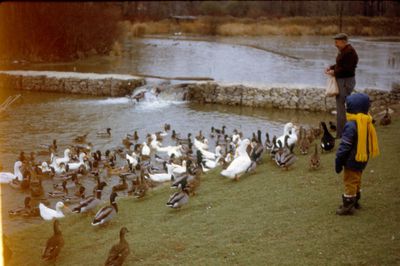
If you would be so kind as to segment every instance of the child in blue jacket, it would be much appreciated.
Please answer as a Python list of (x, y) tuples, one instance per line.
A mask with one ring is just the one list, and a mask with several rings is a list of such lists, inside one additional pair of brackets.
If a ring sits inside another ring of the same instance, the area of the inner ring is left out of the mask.
[(342, 196), (343, 204), (337, 209), (336, 214), (341, 215), (353, 214), (353, 207), (359, 210), (360, 206), (359, 202), (361, 195), (361, 179), (362, 173), (366, 166), (370, 156), (374, 157), (379, 154), (379, 150), (377, 137), (375, 129), (372, 123), (372, 117), (368, 113), (370, 102), (368, 95), (361, 93), (356, 93), (346, 97), (346, 115), (347, 121), (344, 128), (340, 145), (336, 154), (335, 169), (338, 174), (344, 169), (344, 193)]

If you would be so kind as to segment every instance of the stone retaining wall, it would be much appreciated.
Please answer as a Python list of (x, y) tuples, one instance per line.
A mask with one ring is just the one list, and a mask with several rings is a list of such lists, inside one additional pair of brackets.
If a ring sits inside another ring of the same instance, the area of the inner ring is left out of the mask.
[(16, 90), (27, 90), (38, 91), (57, 92), (89, 95), (102, 96), (124, 96), (131, 93), (135, 88), (145, 84), (145, 79), (127, 75), (92, 74), (88, 73), (62, 72), (23, 71), (0, 71), (0, 88), (12, 88)]
[[(325, 97), (325, 92), (324, 88), (311, 88), (269, 87), (264, 87), (237, 85), (225, 85), (214, 82), (208, 82), (206, 83), (197, 83), (187, 85), (187, 100), (194, 102), (205, 103), (214, 103), (232, 105), (241, 105), (257, 107), (271, 107), (283, 109), (297, 109), (315, 111), (328, 111), (336, 109), (335, 97)], [(362, 90), (369, 95), (373, 103), (373, 106), (382, 105), (399, 102), (400, 98), (400, 88), (389, 91), (385, 91), (376, 89), (367, 89)]]
[[(335, 97), (325, 97), (323, 88), (314, 87), (298, 88), (278, 86), (259, 86), (227, 84), (223, 84), (215, 82), (199, 82), (177, 85), (186, 91), (186, 100), (194, 102), (205, 103), (213, 103), (231, 105), (240, 105), (256, 107), (270, 107), (284, 109), (297, 109), (315, 111), (330, 111), (335, 109)], [(17, 90), (25, 90), (57, 92), (103, 96), (124, 96), (131, 93), (136, 88), (145, 84), (145, 79), (128, 75), (63, 72), (37, 71), (0, 71), (0, 88), (3, 87), (13, 88)], [(373, 107), (383, 107), (400, 101), (400, 85), (395, 87), (390, 91), (386, 91), (375, 89), (368, 89), (362, 90), (369, 95), (373, 103)]]

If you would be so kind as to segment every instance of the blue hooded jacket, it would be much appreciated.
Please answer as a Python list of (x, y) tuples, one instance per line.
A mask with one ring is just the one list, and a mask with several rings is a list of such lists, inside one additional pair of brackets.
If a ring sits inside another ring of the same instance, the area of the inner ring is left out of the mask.
[[(335, 168), (337, 173), (339, 173), (343, 167), (356, 171), (363, 171), (368, 163), (366, 162), (359, 162), (355, 160), (357, 149), (358, 138), (356, 121), (347, 121), (344, 127), (342, 135), (342, 139), (338, 149), (336, 153)], [(367, 114), (370, 106), (370, 101), (368, 95), (363, 93), (356, 93), (352, 94), (346, 98), (346, 108), (347, 112), (353, 114), (362, 113)]]

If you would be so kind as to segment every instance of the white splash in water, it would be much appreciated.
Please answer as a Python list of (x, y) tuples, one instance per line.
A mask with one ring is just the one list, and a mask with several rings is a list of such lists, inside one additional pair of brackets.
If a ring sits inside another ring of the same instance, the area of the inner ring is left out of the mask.
[(123, 104), (127, 104), (131, 102), (131, 101), (129, 98), (125, 97), (119, 97), (115, 98), (110, 98), (99, 100), (89, 100), (83, 101), (84, 104), (101, 105), (112, 105)]

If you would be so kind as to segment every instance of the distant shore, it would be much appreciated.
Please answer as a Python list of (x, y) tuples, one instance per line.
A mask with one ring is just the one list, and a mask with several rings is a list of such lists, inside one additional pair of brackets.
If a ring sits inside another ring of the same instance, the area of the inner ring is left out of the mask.
[(310, 35), (333, 35), (340, 31), (348, 33), (349, 35), (366, 36), (400, 36), (400, 17), (371, 17), (355, 16), (342, 18), (342, 29), (339, 28), (339, 17), (306, 17), (260, 18), (256, 19), (244, 18), (222, 17), (210, 17), (205, 16), (197, 17), (190, 21), (179, 21), (168, 19), (157, 21), (133, 22), (129, 21), (125, 21), (120, 24), (123, 33), (129, 36), (135, 37), (150, 34), (183, 34), (206, 35), (235, 36), (243, 35), (248, 36), (281, 35), (291, 36)]

